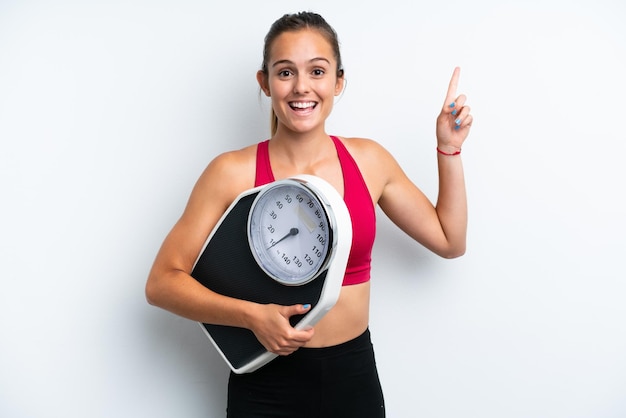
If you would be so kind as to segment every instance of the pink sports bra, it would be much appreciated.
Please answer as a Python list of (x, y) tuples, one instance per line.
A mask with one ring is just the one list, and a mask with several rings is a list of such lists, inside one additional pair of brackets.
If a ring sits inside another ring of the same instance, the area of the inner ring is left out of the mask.
[[(351, 217), (353, 231), (352, 246), (350, 251), (343, 283), (344, 286), (357, 284), (366, 282), (370, 280), (372, 247), (374, 242), (376, 226), (375, 211), (368, 188), (356, 163), (342, 142), (336, 136), (331, 136), (336, 148), (344, 179), (344, 200)], [(255, 186), (264, 185), (275, 180), (271, 167), (268, 148), (269, 140), (258, 143), (257, 150)]]

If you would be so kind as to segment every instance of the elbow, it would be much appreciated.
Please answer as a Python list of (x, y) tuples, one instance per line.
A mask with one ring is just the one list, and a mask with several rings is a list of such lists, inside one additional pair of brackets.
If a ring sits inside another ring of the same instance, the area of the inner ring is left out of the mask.
[(154, 294), (154, 290), (152, 290), (152, 286), (149, 285), (151, 284), (147, 284), (145, 288), (145, 294), (146, 302), (150, 305), (156, 306), (155, 296)]
[(155, 282), (154, 278), (149, 277), (145, 287), (145, 297), (148, 304), (154, 306), (160, 306), (159, 302), (160, 298), (159, 296), (160, 294), (159, 288)]
[(448, 254), (444, 255), (444, 258), (449, 259), (453, 259), (458, 258), (464, 255), (465, 254), (465, 250), (462, 251), (452, 252)]
[(453, 259), (458, 258), (464, 255), (466, 251), (466, 246), (464, 243), (463, 245), (454, 247), (447, 248), (447, 249), (439, 253), (440, 256), (446, 259)]

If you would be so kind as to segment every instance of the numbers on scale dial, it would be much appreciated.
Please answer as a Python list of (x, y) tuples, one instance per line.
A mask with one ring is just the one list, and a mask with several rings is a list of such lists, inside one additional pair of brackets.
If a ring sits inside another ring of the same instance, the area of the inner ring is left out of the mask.
[(294, 186), (288, 186), (286, 191), (282, 188), (275, 189), (276, 193), (267, 192), (272, 196), (268, 196), (261, 212), (262, 216), (259, 221), (261, 241), (265, 243), (265, 252), (268, 259), (261, 262), (273, 263), (285, 275), (296, 278), (306, 276), (318, 268), (325, 260), (328, 250), (328, 232), (326, 215), (318, 200), (308, 193)]

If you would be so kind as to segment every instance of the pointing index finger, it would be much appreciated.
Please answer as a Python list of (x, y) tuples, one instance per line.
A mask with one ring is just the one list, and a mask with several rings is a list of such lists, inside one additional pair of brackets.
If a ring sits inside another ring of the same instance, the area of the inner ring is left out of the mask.
[(460, 74), (460, 67), (455, 67), (452, 77), (450, 81), (446, 97), (446, 101), (444, 106), (450, 106), (454, 101), (456, 97), (457, 91), (458, 82)]

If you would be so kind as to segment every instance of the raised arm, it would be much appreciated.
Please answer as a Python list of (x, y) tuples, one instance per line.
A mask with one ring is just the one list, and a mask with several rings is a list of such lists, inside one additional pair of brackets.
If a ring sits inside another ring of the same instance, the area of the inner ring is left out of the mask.
[(442, 257), (453, 258), (464, 254), (466, 246), (467, 214), (467, 206), (466, 193), (461, 155), (461, 148), (469, 132), (473, 119), (464, 94), (457, 96), (457, 88), (460, 72), (460, 68), (455, 68), (448, 89), (443, 107), (437, 119), (436, 125), (439, 190), (437, 201), (434, 206), (418, 188), (414, 185), (391, 157), (387, 155), (386, 164), (389, 175), (380, 198), (379, 203), (384, 212), (404, 231), (423, 245)]

